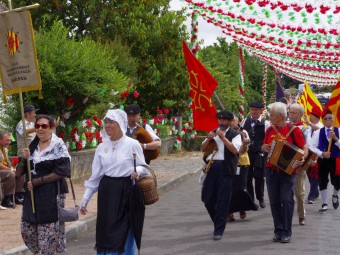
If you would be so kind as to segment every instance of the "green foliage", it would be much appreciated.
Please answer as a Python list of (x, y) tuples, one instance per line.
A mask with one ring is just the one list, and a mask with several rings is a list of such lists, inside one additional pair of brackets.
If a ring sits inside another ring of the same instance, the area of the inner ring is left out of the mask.
[[(32, 18), (34, 27), (39, 27), (45, 23), (46, 30), (51, 28), (55, 19), (59, 18), (71, 33), (67, 34), (78, 40), (85, 38), (90, 38), (94, 40), (111, 46), (113, 42), (121, 42), (137, 63), (132, 69), (132, 73), (124, 72), (136, 86), (141, 95), (137, 102), (144, 111), (153, 112), (159, 107), (163, 107), (163, 100), (173, 100), (177, 102), (170, 110), (174, 113), (183, 111), (187, 105), (189, 89), (185, 64), (182, 54), (182, 37), (188, 37), (183, 23), (185, 16), (183, 11), (169, 11), (169, 0), (123, 0), (119, 1), (85, 0), (35, 0), (41, 6), (36, 10), (32, 10)], [(117, 65), (117, 70), (122, 71), (119, 67), (127, 69), (129, 64), (121, 61), (121, 66)], [(28, 1), (22, 0), (17, 2), (16, 7), (26, 5)], [(118, 58), (123, 50), (114, 52)]]

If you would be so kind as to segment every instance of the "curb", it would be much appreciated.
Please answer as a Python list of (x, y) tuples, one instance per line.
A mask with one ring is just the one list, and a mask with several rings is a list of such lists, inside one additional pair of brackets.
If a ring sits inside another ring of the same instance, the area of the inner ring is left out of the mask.
[[(82, 220), (77, 221), (74, 223), (66, 227), (66, 236), (68, 240), (74, 239), (86, 231), (89, 231), (93, 229), (96, 225), (96, 216), (92, 216), (92, 217)], [(183, 182), (189, 177), (201, 171), (201, 168), (198, 169), (193, 172), (187, 173), (186, 173), (178, 177), (176, 177), (157, 188), (157, 189), (160, 195), (168, 191), (172, 188)], [(29, 250), (26, 245), (23, 245), (16, 247), (4, 252), (5, 253), (0, 253), (0, 255), (30, 255), (32, 254)]]

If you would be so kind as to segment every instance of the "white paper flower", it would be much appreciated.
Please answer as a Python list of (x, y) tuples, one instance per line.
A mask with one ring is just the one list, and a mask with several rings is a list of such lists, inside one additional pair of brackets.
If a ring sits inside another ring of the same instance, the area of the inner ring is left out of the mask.
[(81, 137), (77, 134), (79, 133), (75, 133), (75, 138), (76, 142), (78, 142), (80, 138)]
[(87, 127), (87, 123), (86, 122), (87, 120), (86, 119), (82, 121), (82, 126), (83, 128)]
[(113, 103), (109, 103), (109, 107), (110, 109), (114, 108), (115, 104)]
[(63, 116), (64, 120), (65, 118), (66, 120), (70, 118), (71, 114), (70, 110), (69, 112), (66, 112)]
[(65, 123), (64, 122), (60, 120), (59, 122), (59, 126), (65, 128)]
[(88, 102), (89, 98), (87, 97), (86, 96), (83, 100), (83, 103), (86, 104)]
[(82, 147), (83, 149), (86, 145), (86, 140), (82, 140)]

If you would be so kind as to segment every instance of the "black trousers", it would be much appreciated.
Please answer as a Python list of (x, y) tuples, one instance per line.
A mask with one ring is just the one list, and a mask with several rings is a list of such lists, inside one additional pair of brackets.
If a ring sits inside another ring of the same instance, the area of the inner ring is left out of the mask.
[(233, 188), (234, 176), (226, 175), (223, 168), (223, 163), (212, 163), (212, 164), (203, 185), (202, 194), (202, 199), (209, 214), (214, 224), (214, 235), (223, 235), (225, 229), (227, 217), (229, 209), (232, 193)]
[(331, 183), (337, 191), (340, 189), (340, 176), (336, 175), (335, 176), (336, 168), (336, 159), (334, 158), (325, 159), (323, 158), (318, 158), (318, 162), (319, 186), (320, 191), (323, 190), (327, 189), (327, 188), (330, 176)]
[(264, 201), (264, 187), (265, 183), (264, 174), (264, 168), (265, 170), (264, 164), (262, 167), (258, 167), (257, 162), (259, 162), (260, 161), (255, 162), (255, 160), (258, 160), (258, 152), (248, 152), (249, 157), (250, 161), (250, 164), (248, 172), (247, 181), (247, 190), (253, 200), (255, 201), (253, 179), (255, 180), (255, 191), (256, 199), (260, 201)]

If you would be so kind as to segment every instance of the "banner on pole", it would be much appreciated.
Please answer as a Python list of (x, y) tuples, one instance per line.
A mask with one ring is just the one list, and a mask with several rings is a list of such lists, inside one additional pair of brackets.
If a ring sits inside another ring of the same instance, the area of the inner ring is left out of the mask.
[(17, 93), (35, 90), (41, 90), (42, 87), (40, 74), (36, 55), (33, 28), (30, 14), (28, 10), (20, 12), (11, 12), (0, 15), (0, 75), (2, 86), (2, 91), (3, 95), (9, 95)]

